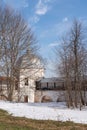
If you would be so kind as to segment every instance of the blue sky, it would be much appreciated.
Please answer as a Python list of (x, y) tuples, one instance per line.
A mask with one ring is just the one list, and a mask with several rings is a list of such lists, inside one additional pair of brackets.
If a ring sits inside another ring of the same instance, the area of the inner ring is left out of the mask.
[[(62, 35), (66, 33), (71, 26), (72, 21), (74, 18), (81, 19), (86, 25), (87, 19), (87, 0), (0, 0), (1, 5), (2, 4), (6, 4), (15, 9), (16, 10), (18, 10), (22, 15), (26, 21), (32, 28), (36, 36), (41, 49), (40, 50), (41, 55), (45, 58), (50, 59), (54, 58), (53, 49), (54, 47), (59, 46), (59, 40)], [(54, 76), (51, 70), (52, 69), (52, 65), (50, 61), (49, 62), (48, 61), (49, 65), (48, 64), (47, 70), (48, 70), (46, 74), (48, 76)]]

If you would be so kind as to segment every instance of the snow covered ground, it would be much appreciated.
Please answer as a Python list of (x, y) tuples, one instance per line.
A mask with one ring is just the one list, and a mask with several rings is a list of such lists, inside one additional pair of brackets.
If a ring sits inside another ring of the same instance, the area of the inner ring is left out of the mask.
[(14, 116), (25, 117), (34, 119), (49, 120), (67, 121), (74, 121), (72, 122), (87, 124), (87, 107), (85, 108), (81, 111), (78, 109), (68, 109), (65, 104), (66, 103), (61, 102), (63, 103), (13, 103), (2, 101), (0, 101), (0, 109), (2, 109), (6, 110), (11, 114)]

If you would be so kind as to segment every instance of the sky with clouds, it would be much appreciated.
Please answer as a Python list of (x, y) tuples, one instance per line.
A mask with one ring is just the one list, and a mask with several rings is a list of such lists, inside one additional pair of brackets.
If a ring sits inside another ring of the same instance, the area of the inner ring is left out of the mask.
[[(53, 53), (52, 51), (54, 47), (59, 46), (59, 40), (62, 35), (66, 33), (71, 26), (72, 21), (74, 18), (81, 19), (84, 21), (87, 21), (87, 0), (0, 0), (0, 4), (3, 5), (7, 4), (10, 7), (14, 9), (19, 11), (22, 15), (26, 21), (32, 28), (36, 36), (41, 49), (40, 50), (41, 55), (45, 58), (50, 59), (53, 57)], [(50, 70), (52, 70), (52, 65), (49, 65), (47, 75), (49, 76), (50, 74)], [(51, 75), (52, 77), (52, 72)]]

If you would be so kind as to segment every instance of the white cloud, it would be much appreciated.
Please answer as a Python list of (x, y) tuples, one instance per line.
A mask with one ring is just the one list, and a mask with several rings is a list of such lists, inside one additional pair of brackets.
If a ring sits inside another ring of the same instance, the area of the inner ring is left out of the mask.
[(48, 10), (47, 6), (45, 6), (43, 7), (41, 9), (41, 7), (36, 10), (36, 14), (41, 15), (47, 14), (46, 13)]
[(54, 43), (49, 44), (49, 47), (54, 47), (59, 45), (61, 43), (56, 42), (52, 42)]
[(34, 13), (35, 16), (32, 17), (32, 21), (35, 23), (36, 23), (40, 20), (40, 16), (43, 15), (45, 15), (51, 8), (50, 4), (51, 4), (56, 0), (38, 0), (38, 2), (35, 7), (35, 13), (34, 11), (35, 15)]
[(51, 1), (49, 0), (39, 0), (36, 6), (36, 11), (34, 12), (38, 15), (44, 15), (48, 12), (49, 8), (48, 3)]

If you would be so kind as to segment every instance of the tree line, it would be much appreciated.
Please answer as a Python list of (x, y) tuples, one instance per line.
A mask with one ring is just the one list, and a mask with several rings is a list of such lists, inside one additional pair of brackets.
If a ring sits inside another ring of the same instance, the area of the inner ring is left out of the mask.
[(83, 105), (87, 105), (86, 91), (87, 87), (87, 34), (86, 36), (87, 32), (86, 27), (83, 26), (82, 22), (76, 19), (73, 22), (71, 27), (69, 31), (66, 35), (62, 37), (60, 43), (60, 47), (59, 47), (55, 49), (56, 59), (56, 71), (59, 72), (60, 72), (60, 76), (64, 79), (66, 94), (66, 98), (67, 106), (70, 107), (80, 107), (80, 109), (81, 109)]

